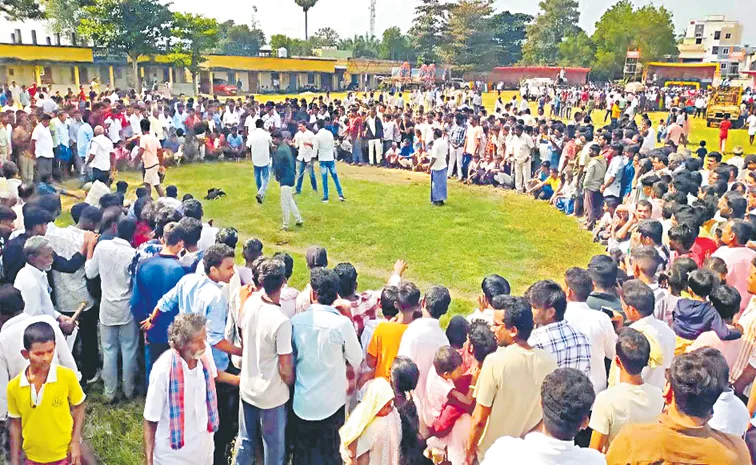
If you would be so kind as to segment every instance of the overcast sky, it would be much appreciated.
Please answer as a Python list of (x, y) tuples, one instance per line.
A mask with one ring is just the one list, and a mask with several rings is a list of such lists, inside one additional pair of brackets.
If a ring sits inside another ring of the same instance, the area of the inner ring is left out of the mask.
[[(304, 38), (304, 15), (292, 0), (174, 0), (172, 9), (181, 9), (215, 17), (220, 20), (233, 19), (237, 22), (248, 22), (254, 13), (267, 37), (279, 33)], [(703, 19), (705, 15), (724, 14), (730, 19), (737, 19), (744, 24), (746, 44), (756, 45), (756, 0), (722, 0), (712, 1), (690, 0), (656, 0), (654, 4), (663, 5), (672, 11), (677, 32), (682, 32), (691, 19)], [(369, 0), (320, 0), (309, 12), (309, 28), (310, 34), (322, 27), (332, 27), (343, 37), (366, 33), (369, 28)], [(420, 0), (376, 0), (376, 34), (380, 35), (387, 27), (398, 26), (405, 32), (410, 27), (414, 13), (414, 8)], [(592, 33), (596, 22), (602, 14), (615, 1), (609, 0), (580, 0), (580, 26)], [(538, 10), (538, 0), (495, 0), (497, 11), (508, 9), (513, 12), (522, 12), (535, 15)], [(647, 0), (633, 0), (636, 5), (653, 3)]]
[[(172, 9), (204, 14), (222, 21), (232, 19), (238, 23), (249, 23), (254, 15), (268, 38), (274, 34), (285, 34), (290, 36), (304, 38), (304, 14), (293, 0), (172, 0)], [(756, 0), (655, 0), (654, 4), (663, 5), (672, 11), (677, 33), (682, 33), (691, 19), (702, 19), (707, 15), (719, 14), (742, 22), (745, 30), (744, 43), (756, 47)], [(309, 12), (309, 30), (311, 34), (321, 27), (332, 27), (343, 37), (350, 37), (356, 34), (366, 34), (369, 28), (369, 0), (320, 0)], [(420, 0), (377, 0), (376, 33), (379, 37), (387, 27), (398, 26), (405, 32), (409, 29), (414, 15), (414, 9)], [(580, 0), (580, 24), (589, 34), (593, 32), (595, 23), (609, 6), (617, 0)], [(538, 13), (538, 0), (494, 0), (497, 11), (508, 9), (513, 12), (522, 12), (534, 15)], [(37, 29), (39, 34), (45, 30), (44, 24), (30, 22), (20, 25), (0, 19), (0, 42), (10, 42), (10, 31), (19, 26), (24, 32), (25, 41), (30, 41), (29, 29)], [(633, 0), (636, 5), (653, 3), (649, 0)]]

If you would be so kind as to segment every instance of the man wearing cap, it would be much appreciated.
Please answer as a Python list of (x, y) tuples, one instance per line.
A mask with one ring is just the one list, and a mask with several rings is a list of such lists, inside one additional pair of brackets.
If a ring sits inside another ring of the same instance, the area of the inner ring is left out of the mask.
[(295, 218), (297, 226), (303, 226), (303, 220), (292, 195), (292, 188), (294, 187), (295, 175), (294, 159), (289, 145), (285, 142), (281, 131), (276, 130), (271, 135), (274, 146), (276, 146), (276, 150), (273, 155), (273, 166), (275, 178), (280, 183), (281, 204), (283, 219), (282, 230), (287, 231), (289, 220), (292, 213)]
[(743, 147), (738, 145), (739, 146), (734, 147), (733, 152), (733, 157), (726, 162), (729, 165), (737, 167), (738, 171), (742, 171), (744, 166), (744, 160), (743, 156), (744, 152)]

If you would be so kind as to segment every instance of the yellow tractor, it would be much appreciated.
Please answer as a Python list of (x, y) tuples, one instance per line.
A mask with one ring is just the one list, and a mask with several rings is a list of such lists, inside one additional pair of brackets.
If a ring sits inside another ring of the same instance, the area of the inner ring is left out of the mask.
[(709, 101), (707, 109), (707, 127), (718, 127), (721, 121), (726, 117), (730, 120), (734, 129), (740, 128), (744, 125), (744, 121), (741, 115), (740, 106), (743, 89), (740, 87), (720, 87), (715, 89)]

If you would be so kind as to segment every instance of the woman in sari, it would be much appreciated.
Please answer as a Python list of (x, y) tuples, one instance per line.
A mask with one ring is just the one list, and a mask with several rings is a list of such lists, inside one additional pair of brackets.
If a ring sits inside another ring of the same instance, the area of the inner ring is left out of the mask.
[(366, 393), (361, 402), (357, 406), (339, 432), (341, 439), (341, 454), (345, 464), (350, 465), (400, 465), (400, 445), (402, 437), (401, 419), (394, 403), (395, 393), (389, 382), (383, 378), (377, 378), (366, 385)]

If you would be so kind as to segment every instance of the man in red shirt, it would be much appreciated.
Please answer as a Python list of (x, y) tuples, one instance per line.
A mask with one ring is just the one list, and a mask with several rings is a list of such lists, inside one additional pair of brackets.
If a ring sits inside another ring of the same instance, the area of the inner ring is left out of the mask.
[(729, 130), (732, 126), (732, 124), (729, 120), (729, 118), (726, 114), (719, 127), (720, 131), (719, 137), (720, 141), (720, 152), (724, 155), (726, 152), (726, 144), (728, 136)]

